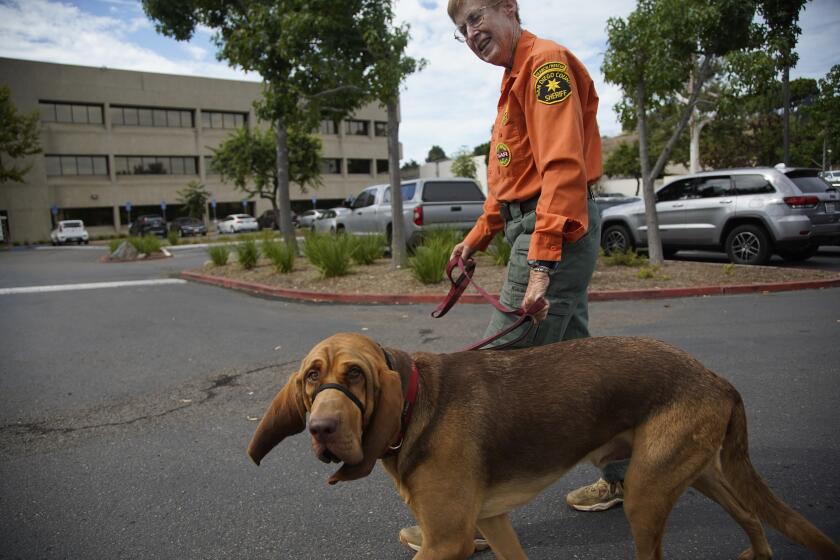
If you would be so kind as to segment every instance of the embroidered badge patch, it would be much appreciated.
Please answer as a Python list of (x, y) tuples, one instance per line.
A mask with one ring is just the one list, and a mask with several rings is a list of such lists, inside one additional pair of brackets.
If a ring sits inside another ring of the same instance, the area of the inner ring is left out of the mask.
[(509, 147), (503, 143), (499, 143), (496, 147), (496, 156), (499, 163), (502, 167), (506, 167), (510, 164), (511, 160), (511, 153)]
[(572, 91), (570, 77), (566, 72), (567, 66), (559, 62), (550, 62), (542, 65), (534, 71), (533, 76), (535, 79), (535, 94), (538, 101), (543, 104), (552, 105), (562, 102), (572, 95)]

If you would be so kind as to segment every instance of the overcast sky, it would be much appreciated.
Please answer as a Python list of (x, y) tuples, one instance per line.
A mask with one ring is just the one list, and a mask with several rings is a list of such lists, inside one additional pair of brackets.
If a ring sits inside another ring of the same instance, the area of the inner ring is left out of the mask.
[[(242, 73), (216, 60), (211, 30), (200, 30), (190, 43), (182, 43), (157, 35), (151, 22), (144, 15), (139, 0), (0, 0), (0, 56), (5, 57), (111, 68), (258, 81), (260, 77)], [(453, 27), (446, 14), (446, 0), (396, 0), (397, 20), (410, 23), (412, 38), (408, 54), (429, 60), (427, 68), (407, 80), (402, 95), (401, 138), (404, 160), (424, 161), (430, 147), (437, 143), (450, 155), (463, 146), (471, 148), (488, 140), (503, 69), (480, 62), (465, 46), (452, 39)], [(606, 22), (609, 17), (626, 17), (635, 7), (635, 0), (593, 0), (586, 2), (566, 0), (519, 0), (523, 26), (541, 37), (549, 38), (567, 46), (585, 63), (594, 79), (600, 98), (599, 122), (602, 134), (612, 136), (621, 132), (612, 108), (620, 96), (618, 89), (605, 83), (600, 69), (606, 47)], [(799, 22), (803, 31), (797, 50), (801, 58), (791, 77), (823, 78), (832, 65), (840, 63), (840, 0), (810, 0)]]

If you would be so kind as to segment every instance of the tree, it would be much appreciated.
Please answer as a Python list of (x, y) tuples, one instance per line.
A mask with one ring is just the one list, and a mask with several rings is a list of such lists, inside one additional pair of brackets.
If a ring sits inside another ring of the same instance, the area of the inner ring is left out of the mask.
[[(230, 134), (218, 148), (214, 149), (211, 163), (214, 169), (219, 172), (223, 181), (233, 183), (237, 189), (247, 194), (249, 198), (256, 196), (270, 201), (277, 221), (278, 211), (278, 192), (280, 184), (276, 162), (277, 144), (277, 135), (272, 129), (251, 131), (243, 127)], [(288, 131), (289, 159), (288, 173), (290, 181), (299, 185), (305, 193), (307, 187), (321, 186), (320, 169), (321, 143), (319, 139), (307, 133), (293, 129)]]
[(439, 162), (448, 159), (445, 151), (441, 147), (437, 145), (433, 145), (430, 149), (426, 158), (426, 163)]
[(420, 164), (416, 161), (417, 160), (412, 159), (402, 165), (400, 169), (404, 171), (419, 169)]
[(383, 103), (387, 110), (388, 126), (389, 179), (391, 190), (391, 233), (390, 238), (392, 267), (401, 268), (407, 264), (407, 258), (404, 225), (401, 180), (399, 165), (399, 117), (398, 113), (400, 86), (409, 75), (422, 68), (426, 63), (424, 59), (417, 60), (404, 54), (409, 38), (409, 25), (393, 26), (393, 17), (392, 2), (388, 0), (373, 5), (380, 13), (368, 19), (374, 25), (364, 33), (369, 51), (373, 57), (373, 66), (368, 83), (370, 97)]
[(641, 172), (641, 166), (639, 160), (639, 152), (638, 141), (632, 143), (623, 141), (609, 156), (604, 163), (604, 172), (607, 176), (614, 177), (634, 177), (636, 180), (636, 189), (635, 196), (639, 195)]
[(789, 76), (790, 68), (795, 66), (799, 56), (794, 51), (801, 29), (797, 24), (800, 13), (807, 0), (760, 0), (758, 8), (766, 23), (766, 31), (768, 51), (775, 56), (776, 69), (782, 72), (783, 106), (783, 161), (787, 166), (790, 162), (789, 152), (790, 128), (789, 111), (790, 99)]
[(186, 0), (143, 0), (144, 11), (156, 22), (157, 31), (180, 40), (188, 40), (200, 24), (215, 30), (214, 41), (219, 48), (218, 57), (244, 70), (258, 72), (263, 79), (263, 97), (255, 106), (260, 118), (272, 124), (276, 136), (277, 204), (281, 230), (287, 244), (295, 246), (295, 238), (291, 217), (289, 150), (292, 130), (313, 130), (322, 118), (342, 119), (351, 113), (369, 96), (368, 84), (373, 61), (366, 35), (374, 30), (383, 28), (381, 0)]
[(452, 163), (451, 170), (454, 176), (459, 177), (465, 177), (475, 179), (477, 178), (477, 168), (471, 152), (464, 146), (460, 151), (456, 153), (456, 156)]
[(187, 215), (199, 219), (203, 219), (206, 210), (207, 202), (212, 194), (206, 190), (205, 186), (196, 180), (189, 182), (185, 188), (178, 191), (178, 201), (186, 207)]
[(41, 151), (38, 126), (39, 116), (38, 112), (34, 111), (28, 115), (20, 114), (12, 102), (10, 89), (6, 86), (0, 86), (0, 184), (8, 182), (24, 182), (24, 177), (32, 167), (28, 165), (18, 164), (16, 160), (42, 152)]
[[(654, 264), (661, 264), (663, 259), (653, 187), (654, 179), (662, 172), (680, 136), (685, 129), (705, 81), (714, 58), (746, 46), (750, 38), (750, 27), (755, 8), (752, 3), (739, 0), (639, 0), (636, 9), (626, 19), (612, 18), (608, 20), (608, 47), (602, 69), (608, 82), (619, 85), (623, 91), (623, 98), (617, 109), (624, 120), (634, 120), (639, 137), (639, 147), (648, 234), (649, 259)], [(647, 121), (650, 112), (682, 90), (687, 82), (691, 83), (686, 102), (676, 126), (652, 166)], [(700, 60), (699, 67), (695, 67), (695, 60)]]
[(486, 142), (475, 146), (473, 151), (473, 155), (478, 156), (484, 156), (485, 166), (489, 163), (490, 142)]

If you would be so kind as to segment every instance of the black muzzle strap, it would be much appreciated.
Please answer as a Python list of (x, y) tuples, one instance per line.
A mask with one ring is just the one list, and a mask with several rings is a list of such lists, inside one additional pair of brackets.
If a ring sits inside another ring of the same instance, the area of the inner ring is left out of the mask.
[(365, 414), (365, 409), (362, 403), (355, 395), (342, 385), (333, 383), (332, 383), (322, 385), (316, 389), (312, 397), (313, 404), (318, 394), (325, 389), (334, 389), (340, 391), (356, 405), (360, 409), (363, 419)]

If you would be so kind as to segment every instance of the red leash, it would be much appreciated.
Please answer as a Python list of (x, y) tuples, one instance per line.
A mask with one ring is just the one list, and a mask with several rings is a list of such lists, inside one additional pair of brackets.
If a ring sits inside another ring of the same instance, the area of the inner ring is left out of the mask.
[[(451, 283), (450, 290), (444, 299), (431, 314), (435, 318), (439, 318), (446, 314), (454, 305), (471, 282), (475, 289), (498, 310), (505, 314), (518, 317), (516, 321), (500, 332), (462, 349), (461, 351), (477, 350), (506, 335), (527, 322), (529, 323), (528, 327), (521, 336), (512, 341), (493, 347), (493, 349), (502, 349), (512, 346), (528, 336), (536, 323), (535, 317), (548, 303), (543, 299), (537, 300), (527, 309), (510, 309), (506, 307), (479, 285), (472, 278), (476, 265), (472, 258), (465, 261), (459, 255), (447, 264), (446, 274)], [(461, 271), (457, 278), (452, 278), (456, 267)]]

